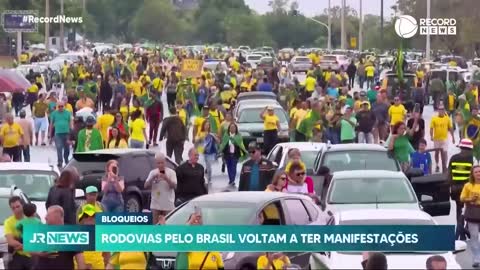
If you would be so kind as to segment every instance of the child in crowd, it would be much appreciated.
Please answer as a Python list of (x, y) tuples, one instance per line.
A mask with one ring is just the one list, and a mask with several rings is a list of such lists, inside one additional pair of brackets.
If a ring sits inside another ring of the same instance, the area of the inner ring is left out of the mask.
[(17, 222), (16, 228), (20, 233), (20, 239), (17, 240), (21, 243), (23, 243), (23, 230), (26, 224), (35, 225), (42, 224), (41, 220), (39, 219), (37, 214), (36, 211), (36, 205), (32, 203), (30, 203), (23, 206), (24, 218)]
[(426, 151), (427, 144), (426, 140), (422, 138), (422, 139), (419, 140), (419, 146), (417, 151), (411, 154), (411, 167), (414, 168), (418, 168), (423, 170), (424, 174), (424, 175), (428, 175), (432, 173), (432, 161), (430, 153)]

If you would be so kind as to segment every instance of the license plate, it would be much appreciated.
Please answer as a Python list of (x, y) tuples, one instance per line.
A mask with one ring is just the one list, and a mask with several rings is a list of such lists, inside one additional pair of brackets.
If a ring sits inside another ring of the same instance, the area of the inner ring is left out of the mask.
[(256, 139), (257, 143), (263, 143), (263, 138), (258, 138)]

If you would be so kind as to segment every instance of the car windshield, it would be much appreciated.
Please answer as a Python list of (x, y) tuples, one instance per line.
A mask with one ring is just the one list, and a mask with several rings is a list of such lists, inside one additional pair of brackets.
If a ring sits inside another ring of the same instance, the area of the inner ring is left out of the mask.
[(310, 62), (310, 59), (308, 58), (297, 58), (296, 57), (295, 62), (300, 63), (306, 63)]
[[(242, 110), (240, 113), (238, 122), (241, 123), (263, 123), (263, 121), (260, 116), (260, 115), (264, 109), (263, 107), (261, 108), (251, 108)], [(280, 123), (283, 123), (288, 122), (287, 119), (286, 114), (284, 110), (280, 108), (275, 108), (274, 110), (274, 114), (278, 116)]]
[(364, 204), (387, 203), (417, 203), (416, 196), (408, 184), (408, 180), (403, 178), (362, 178), (339, 179), (334, 179), (329, 193), (328, 200), (329, 204)]
[(331, 61), (336, 61), (337, 57), (336, 59), (336, 56), (324, 56), (323, 55), (322, 60)]
[(251, 56), (248, 56), (248, 60), (252, 60), (256, 61), (261, 59), (263, 57), (260, 55), (255, 55)]
[(354, 151), (337, 151), (327, 152), (323, 161), (323, 165), (329, 168), (331, 172), (335, 172), (349, 170), (376, 170), (399, 171), (400, 169), (396, 161), (393, 157), (390, 157), (386, 151), (374, 151), (356, 150)]
[(46, 201), (50, 187), (54, 185), (55, 179), (57, 178), (57, 174), (55, 172), (43, 171), (13, 171), (0, 171), (0, 187), (4, 187), (8, 188), (14, 185), (23, 191), (31, 200), (38, 201)]
[(191, 214), (195, 212), (195, 207), (199, 207), (202, 217), (203, 224), (210, 225), (238, 225), (249, 224), (254, 220), (253, 218), (256, 212), (256, 204), (239, 202), (231, 203), (233, 202), (189, 202), (167, 217), (166, 225), (182, 225), (186, 223)]
[(5, 197), (0, 197), (0, 225), (3, 225), (3, 223), (8, 217), (12, 215), (12, 213), (8, 202), (9, 198)]
[(273, 62), (273, 58), (269, 57), (265, 57), (260, 60), (261, 62), (262, 63), (267, 64), (271, 64)]
[(304, 163), (307, 169), (313, 169), (315, 160), (317, 156), (318, 152), (318, 150), (316, 151), (301, 151), (301, 159)]

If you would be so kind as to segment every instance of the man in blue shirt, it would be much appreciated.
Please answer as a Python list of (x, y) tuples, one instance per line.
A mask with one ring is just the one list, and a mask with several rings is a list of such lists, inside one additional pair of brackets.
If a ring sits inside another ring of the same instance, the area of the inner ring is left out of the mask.
[(431, 168), (432, 168), (432, 164), (431, 157), (430, 153), (425, 151), (427, 144), (426, 140), (422, 138), (422, 139), (419, 140), (419, 146), (417, 151), (411, 154), (411, 164), (412, 168), (418, 168), (423, 170), (424, 174), (424, 175), (428, 175), (432, 173)]
[(268, 78), (266, 77), (264, 77), (262, 83), (258, 85), (258, 91), (268, 92), (272, 92), (273, 90), (273, 85), (268, 82)]

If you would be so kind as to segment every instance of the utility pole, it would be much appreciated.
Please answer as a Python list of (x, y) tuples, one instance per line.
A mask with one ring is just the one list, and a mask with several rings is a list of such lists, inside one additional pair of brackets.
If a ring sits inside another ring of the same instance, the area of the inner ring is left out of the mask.
[[(63, 19), (60, 22), (60, 43), (59, 41), (60, 49), (60, 53), (63, 53), (64, 51), (64, 41), (65, 43), (64, 36), (64, 26)], [(60, 14), (63, 18), (64, 15), (64, 0), (60, 0)]]
[[(85, 48), (86, 44), (86, 25), (84, 22), (83, 27), (83, 45)], [(82, 15), (85, 20), (86, 10), (86, 0), (83, 0), (83, 4)]]
[(331, 39), (331, 0), (328, 0), (328, 41), (327, 48), (329, 52), (332, 48)]
[[(430, 49), (431, 51), (430, 44), (430, 35), (428, 31), (427, 30), (426, 41), (426, 60), (429, 61), (430, 59)], [(427, 16), (426, 14), (427, 19), (430, 19), (431, 13), (430, 15), (431, 9), (431, 0), (427, 0)]]
[(341, 15), (341, 49), (344, 50), (346, 49), (346, 45), (345, 26), (345, 0), (342, 0)]
[(359, 21), (359, 32), (358, 49), (360, 53), (362, 51), (363, 43), (363, 15), (362, 10), (363, 2), (364, 1), (360, 0), (360, 4), (359, 13), (360, 16)]
[[(45, 45), (47, 56), (49, 53), (49, 37), (50, 31), (49, 27), (49, 23), (48, 20), (45, 24)], [(47, 19), (50, 15), (49, 8), (50, 10), (49, 1), (50, 0), (45, 0), (45, 17), (47, 17)]]
[(381, 20), (381, 28), (380, 33), (381, 37), (380, 48), (381, 49), (383, 50), (384, 44), (384, 12), (384, 0), (380, 0), (381, 2)]

